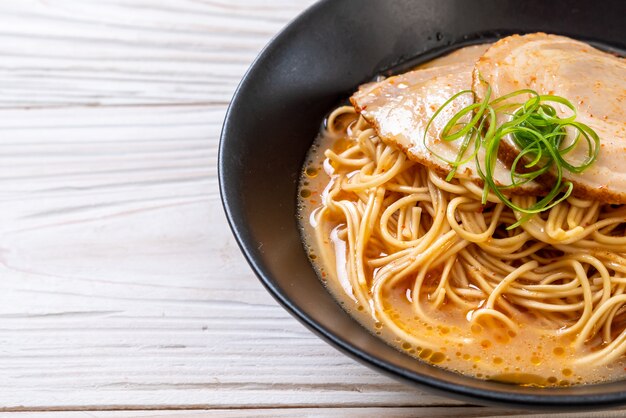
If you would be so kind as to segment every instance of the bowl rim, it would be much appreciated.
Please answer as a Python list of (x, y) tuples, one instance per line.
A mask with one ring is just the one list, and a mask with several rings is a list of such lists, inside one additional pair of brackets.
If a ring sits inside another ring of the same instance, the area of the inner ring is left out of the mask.
[[(273, 53), (279, 44), (286, 41), (297, 28), (313, 14), (335, 0), (317, 0), (285, 25), (262, 49), (244, 74), (234, 92), (226, 112), (220, 136), (218, 151), (218, 177), (220, 197), (227, 221), (239, 248), (247, 262), (264, 287), (282, 307), (317, 336), (341, 352), (374, 370), (414, 387), (420, 387), (440, 395), (488, 405), (549, 410), (553, 409), (564, 410), (596, 408), (600, 406), (607, 408), (626, 405), (626, 390), (602, 395), (590, 394), (586, 395), (530, 394), (491, 390), (471, 387), (423, 375), (395, 365), (379, 357), (370, 354), (356, 347), (319, 323), (302, 310), (270, 280), (270, 275), (257, 260), (252, 250), (255, 244), (247, 241), (245, 237), (245, 226), (239, 222), (233, 210), (233, 204), (228, 197), (224, 145), (229, 140), (232, 121), (236, 114), (235, 109), (252, 82), (253, 75)], [(536, 388), (538, 392), (544, 389)], [(361, 325), (353, 318), (357, 325)]]

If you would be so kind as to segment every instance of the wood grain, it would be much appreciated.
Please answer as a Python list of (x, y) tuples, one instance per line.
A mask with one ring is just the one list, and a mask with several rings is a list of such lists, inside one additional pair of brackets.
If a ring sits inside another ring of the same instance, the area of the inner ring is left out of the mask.
[(0, 6), (2, 18), (0, 52), (1, 106), (29, 106), (191, 103), (195, 102), (227, 104), (234, 88), (253, 59), (270, 38), (290, 19), (313, 1), (309, 0), (240, 0), (231, 2), (227, 0), (202, 1), (198, 0), (46, 0), (5, 0)]
[(0, 225), (0, 312), (3, 355), (0, 359), (0, 402), (5, 408), (136, 407), (141, 405), (201, 407), (226, 406), (383, 405), (448, 404), (453, 402), (414, 391), (357, 365), (313, 336), (275, 304), (244, 263), (226, 225), (218, 198), (215, 168), (217, 137), (223, 115), (223, 107), (216, 106), (150, 107), (7, 110), (0, 112), (0, 176), (2, 221)]
[[(411, 417), (456, 418), (488, 417), (488, 418), (619, 418), (626, 416), (625, 410), (594, 411), (561, 413), (524, 412), (492, 408), (463, 406), (443, 408), (442, 407), (350, 407), (328, 408), (302, 408), (234, 409), (186, 410), (101, 411), (97, 410), (81, 411), (62, 411), (63, 418), (198, 418), (216, 416), (227, 418), (270, 417), (308, 417), (331, 418), (355, 416), (363, 417), (407, 418)], [(10, 418), (50, 418), (59, 416), (59, 412), (25, 412), (11, 413)], [(0, 413), (0, 418), (10, 417), (7, 413)]]
[[(40, 0), (7, 0), (0, 3), (0, 197), (0, 408), (13, 416), (194, 417), (211, 412), (220, 416), (487, 416), (514, 412), (466, 405), (404, 386), (361, 366), (320, 341), (282, 310), (263, 289), (241, 256), (227, 226), (219, 200), (215, 166), (220, 127), (230, 98), (246, 68), (269, 38), (312, 1), (308, 0)], [(130, 408), (143, 411), (108, 411)], [(169, 411), (178, 408), (202, 411)]]
[[(269, 417), (284, 418), (301, 417), (319, 417), (332, 418), (352, 416), (363, 417), (407, 418), (412, 417), (459, 418), (484, 417), (484, 413), (487, 408), (479, 407), (459, 407), (449, 408), (427, 407), (348, 407), (346, 408), (298, 408), (238, 409), (218, 409), (189, 411), (181, 410), (125, 411), (63, 411), (63, 418), (199, 418), (213, 416), (228, 418)], [(58, 416), (59, 412), (30, 412), (12, 413), (10, 417), (23, 418), (50, 418)], [(488, 409), (496, 415), (489, 415), (493, 418), (509, 416), (509, 411), (497, 409)], [(617, 415), (592, 415), (588, 418), (613, 418)], [(574, 418), (583, 418), (583, 415), (575, 415)], [(0, 413), (0, 418), (5, 418), (4, 414)], [(540, 416), (534, 416), (533, 418), (540, 418)]]

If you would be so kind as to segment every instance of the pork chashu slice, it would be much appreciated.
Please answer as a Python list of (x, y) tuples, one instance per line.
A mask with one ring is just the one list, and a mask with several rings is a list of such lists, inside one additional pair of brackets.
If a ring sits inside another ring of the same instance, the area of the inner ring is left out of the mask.
[[(456, 51), (444, 57), (434, 60), (415, 70), (388, 78), (380, 82), (365, 84), (350, 98), (355, 108), (374, 128), (379, 136), (385, 143), (394, 145), (403, 150), (410, 160), (416, 161), (434, 170), (444, 177), (453, 168), (439, 157), (453, 162), (459, 152), (460, 140), (449, 142), (441, 141), (438, 134), (450, 118), (461, 109), (473, 103), (473, 99), (470, 93), (461, 97), (439, 114), (429, 129), (424, 142), (424, 132), (429, 121), (436, 111), (450, 98), (457, 93), (471, 88), (472, 72), (477, 59), (483, 54), (489, 45), (467, 47)], [(458, 167), (455, 177), (470, 180), (478, 184), (483, 184), (476, 167), (474, 159)], [(511, 173), (502, 161), (497, 161), (493, 177), (497, 184), (506, 185), (511, 184)], [(538, 194), (542, 187), (536, 183), (528, 183), (510, 191), (517, 194)], [(484, 162), (484, 150), (478, 153), (479, 161)], [(471, 155), (472, 150), (467, 150), (466, 158)]]
[[(473, 87), (479, 101), (483, 99), (486, 85), (480, 81), (480, 76), (492, 87), (492, 99), (520, 89), (529, 88), (543, 94), (551, 94), (565, 97), (576, 106), (578, 115), (577, 120), (586, 124), (596, 131), (601, 141), (599, 156), (593, 165), (579, 175), (563, 170), (563, 177), (574, 183), (574, 195), (583, 198), (593, 199), (608, 203), (626, 203), (626, 60), (594, 48), (585, 43), (561, 36), (537, 33), (522, 36), (515, 35), (504, 38), (491, 46), (477, 62), (473, 76)], [(587, 145), (580, 145), (565, 156), (568, 161), (579, 164), (586, 158)], [(501, 143), (504, 158), (509, 159), (519, 151), (509, 137)], [(553, 104), (561, 116), (570, 116), (571, 112), (562, 106)], [(543, 181), (549, 182), (554, 179), (544, 177)]]

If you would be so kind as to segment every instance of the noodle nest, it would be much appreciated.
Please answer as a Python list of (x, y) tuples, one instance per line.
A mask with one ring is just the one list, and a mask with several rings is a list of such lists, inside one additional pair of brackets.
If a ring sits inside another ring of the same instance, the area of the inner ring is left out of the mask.
[[(437, 326), (446, 325), (437, 312), (445, 308), (467, 317), (470, 323), (497, 330), (509, 341), (517, 336), (521, 326), (535, 328), (542, 334), (570, 339), (573, 347), (582, 353), (573, 364), (610, 364), (626, 354), (626, 206), (607, 205), (572, 197), (511, 230), (506, 230), (523, 216), (504, 205), (495, 195), (489, 195), (487, 206), (481, 203), (482, 187), (468, 180), (457, 179), (447, 182), (429, 168), (408, 159), (403, 151), (382, 142), (372, 127), (348, 105), (334, 110), (327, 120), (326, 134), (342, 140), (343, 147), (326, 150), (325, 170), (332, 176), (323, 195), (323, 204), (315, 213), (317, 242), (328, 241), (328, 230), (345, 243), (345, 268), (355, 301), (377, 321), (409, 343), (427, 349), (437, 350), (436, 343), (410, 329), (393, 314), (389, 296), (397, 286), (409, 288), (412, 313), (421, 323)], [(510, 200), (519, 207), (532, 207), (538, 197), (513, 195)]]

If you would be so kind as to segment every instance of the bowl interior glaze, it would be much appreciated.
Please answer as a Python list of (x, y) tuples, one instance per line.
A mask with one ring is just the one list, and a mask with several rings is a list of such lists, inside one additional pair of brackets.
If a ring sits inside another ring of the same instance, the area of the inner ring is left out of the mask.
[(299, 175), (306, 154), (326, 113), (361, 83), (369, 80), (376, 74), (403, 69), (464, 44), (489, 41), (509, 34), (541, 31), (565, 35), (599, 44), (606, 48), (623, 51), (626, 38), (626, 4), (621, 0), (594, 2), (586, 0), (472, 0), (327, 0), (317, 3), (289, 24), (261, 53), (240, 84), (225, 119), (219, 151), (219, 176), (221, 193), (228, 220), (241, 249), (260, 280), (281, 305), (323, 339), (350, 356), (388, 375), (438, 393), (472, 402), (542, 408), (594, 408), (626, 404), (626, 385), (624, 381), (595, 385), (542, 389), (479, 380), (454, 373), (417, 361), (373, 336), (344, 311), (322, 285), (310, 264), (302, 244), (296, 218), (296, 195)]

